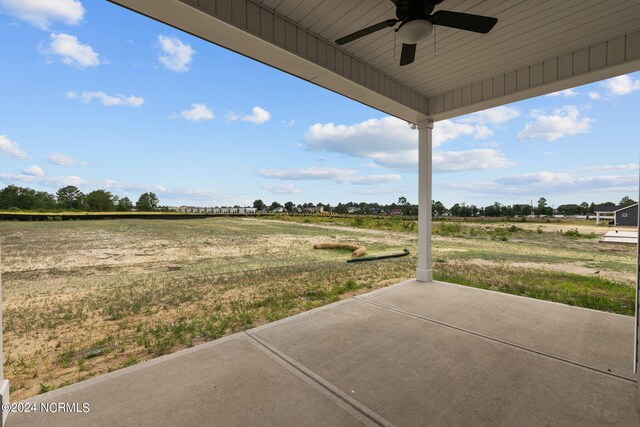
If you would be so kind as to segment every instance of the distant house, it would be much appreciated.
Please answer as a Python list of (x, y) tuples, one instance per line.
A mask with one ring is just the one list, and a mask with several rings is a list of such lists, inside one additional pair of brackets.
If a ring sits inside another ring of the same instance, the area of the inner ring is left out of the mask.
[(284, 212), (284, 208), (282, 207), (278, 207), (274, 209), (273, 208), (272, 212), (277, 213), (282, 213)]
[(323, 213), (324, 211), (324, 207), (320, 205), (321, 206), (313, 206), (305, 208), (304, 207), (304, 212), (307, 213)]
[(402, 216), (403, 214), (403, 210), (401, 209), (392, 209), (388, 211), (389, 216), (390, 215), (397, 216)]
[(599, 224), (601, 219), (612, 221), (614, 226), (638, 226), (638, 203), (628, 206), (598, 206), (593, 209), (596, 215), (596, 224)]
[(360, 208), (358, 207), (348, 207), (347, 209), (347, 213), (350, 214), (354, 214), (359, 212), (360, 210)]
[(183, 206), (185, 205), (178, 207), (178, 211), (188, 213), (192, 213), (196, 212), (198, 208), (193, 206)]
[(638, 226), (638, 212), (639, 206), (637, 202), (636, 204), (624, 207), (616, 211), (615, 214), (616, 215), (614, 225), (625, 226)]

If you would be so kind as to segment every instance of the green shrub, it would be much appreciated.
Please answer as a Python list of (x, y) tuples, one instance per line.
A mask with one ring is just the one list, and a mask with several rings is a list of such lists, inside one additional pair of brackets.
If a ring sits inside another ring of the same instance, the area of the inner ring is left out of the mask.
[(564, 233), (565, 236), (570, 237), (581, 237), (581, 234), (577, 228), (573, 229), (570, 229), (565, 232)]

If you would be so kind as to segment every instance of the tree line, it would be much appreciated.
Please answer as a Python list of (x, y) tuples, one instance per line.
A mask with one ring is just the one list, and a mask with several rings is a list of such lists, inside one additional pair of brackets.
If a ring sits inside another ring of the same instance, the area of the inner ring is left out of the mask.
[(67, 186), (60, 188), (55, 194), (12, 185), (10, 185), (0, 190), (0, 210), (52, 211), (81, 211), (104, 212), (129, 212), (134, 210), (147, 212), (159, 209), (159, 200), (156, 194), (152, 192), (143, 193), (134, 204), (128, 197), (119, 197), (104, 189), (98, 189), (85, 194), (75, 186)]
[[(593, 215), (596, 206), (628, 206), (637, 202), (625, 195), (619, 203), (607, 202), (598, 204), (583, 202), (579, 204), (569, 204), (561, 205), (556, 208), (549, 206), (546, 198), (542, 197), (534, 204), (517, 204), (509, 205), (496, 202), (487, 206), (477, 206), (473, 204), (457, 203), (448, 208), (440, 201), (432, 201), (432, 216), (441, 216), (470, 217), (475, 216), (498, 217), (509, 217), (534, 215), (541, 216), (550, 216), (555, 214), (571, 216), (576, 215)], [(295, 204), (291, 201), (281, 204), (275, 200), (270, 205), (259, 199), (253, 202), (253, 207), (262, 212), (276, 211), (280, 208), (287, 212), (292, 213), (303, 211), (307, 208), (318, 207), (322, 206), (324, 210), (339, 214), (359, 214), (370, 215), (401, 214), (407, 216), (413, 216), (418, 215), (418, 205), (408, 202), (406, 197), (400, 197), (396, 203), (384, 204), (360, 202), (339, 203), (334, 206), (322, 203), (313, 203)]]
[(579, 204), (564, 204), (554, 208), (548, 205), (547, 199), (543, 197), (539, 198), (536, 204), (519, 204), (507, 205), (496, 202), (492, 205), (481, 207), (472, 204), (467, 206), (465, 203), (457, 203), (448, 209), (439, 202), (432, 202), (432, 211), (433, 215), (441, 216), (448, 215), (459, 217), (484, 216), (489, 217), (507, 217), (537, 215), (538, 216), (550, 216), (555, 214), (568, 216), (581, 215), (594, 215), (596, 206), (627, 206), (637, 203), (628, 196), (624, 196), (618, 204), (611, 202), (607, 202), (598, 204), (583, 202)]
[[(126, 212), (135, 211), (146, 212), (158, 210), (169, 211), (168, 207), (160, 207), (157, 195), (152, 192), (142, 193), (135, 204), (127, 197), (119, 197), (104, 189), (98, 189), (85, 194), (75, 186), (66, 186), (59, 189), (55, 194), (12, 185), (10, 185), (0, 190), (0, 210), (51, 211), (61, 211)], [(542, 197), (534, 204), (518, 204), (508, 205), (497, 202), (487, 206), (479, 207), (473, 204), (457, 203), (448, 208), (439, 201), (432, 201), (432, 216), (443, 216), (470, 217), (474, 216), (501, 217), (526, 216), (530, 215), (549, 216), (557, 213), (561, 215), (592, 215), (596, 206), (628, 206), (637, 202), (625, 195), (618, 203), (608, 202), (599, 204), (583, 202), (579, 204), (560, 205), (555, 210), (549, 206), (546, 198)], [(339, 203), (334, 206), (322, 203), (311, 203), (295, 204), (290, 201), (283, 204), (275, 201), (268, 205), (260, 199), (254, 200), (253, 207), (260, 212), (286, 211), (290, 213), (303, 212), (307, 209), (322, 207), (325, 212), (331, 212), (339, 214), (394, 215), (418, 216), (418, 205), (410, 203), (403, 195), (396, 203), (384, 204), (360, 202)]]

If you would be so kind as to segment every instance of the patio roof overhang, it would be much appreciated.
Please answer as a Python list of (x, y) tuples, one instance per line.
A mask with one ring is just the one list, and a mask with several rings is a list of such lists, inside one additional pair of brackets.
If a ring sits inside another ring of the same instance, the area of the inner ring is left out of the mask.
[(389, 0), (344, 1), (331, 0), (109, 0), (130, 9), (390, 114), (413, 123), (429, 118), (437, 121), (611, 77), (640, 69), (640, 3), (636, 0), (567, 0), (562, 2), (538, 0), (497, 0), (483, 1), (447, 0), (435, 8), (498, 17), (498, 23), (490, 33), (484, 35), (436, 26), (437, 35), (419, 44), (415, 63), (399, 67), (399, 48), (392, 30), (382, 31), (340, 47), (334, 43), (337, 38), (367, 26), (395, 16), (395, 5)]

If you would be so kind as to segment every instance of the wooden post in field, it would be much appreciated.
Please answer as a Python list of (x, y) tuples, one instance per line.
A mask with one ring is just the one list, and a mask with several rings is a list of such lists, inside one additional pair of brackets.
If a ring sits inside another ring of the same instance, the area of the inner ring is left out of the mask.
[(433, 144), (432, 140), (433, 120), (427, 119), (418, 123), (419, 137), (419, 152), (418, 156), (419, 160), (419, 171), (418, 176), (419, 182), (418, 189), (419, 193), (418, 222), (418, 266), (416, 274), (416, 280), (423, 282), (429, 282), (433, 280), (431, 257), (431, 247), (432, 213), (431, 207), (432, 199), (432, 150)]

